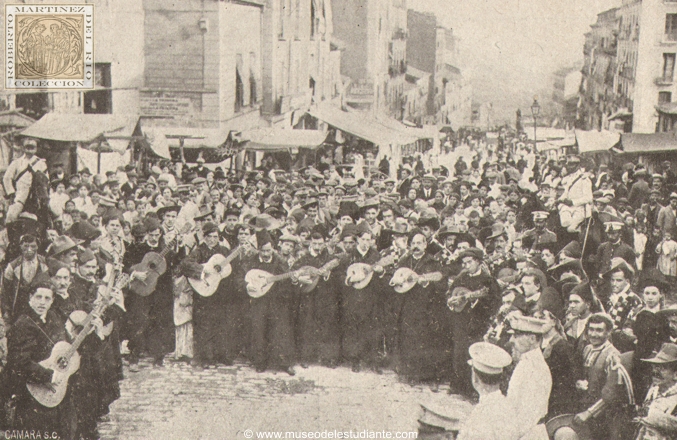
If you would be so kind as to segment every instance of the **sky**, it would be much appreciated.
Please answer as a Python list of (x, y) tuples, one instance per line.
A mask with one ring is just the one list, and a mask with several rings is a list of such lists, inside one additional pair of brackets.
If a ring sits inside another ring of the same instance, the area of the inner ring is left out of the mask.
[(472, 82), (474, 102), (493, 102), (495, 118), (513, 120), (515, 111), (520, 106), (525, 113), (536, 95), (546, 104), (552, 92), (552, 75), (558, 68), (582, 65), (583, 55), (584, 33), (588, 32), (598, 13), (611, 8), (620, 6), (621, 0), (408, 0), (407, 7), (415, 10), (435, 13), (441, 26), (451, 27), (460, 39), (460, 66), (464, 74)]

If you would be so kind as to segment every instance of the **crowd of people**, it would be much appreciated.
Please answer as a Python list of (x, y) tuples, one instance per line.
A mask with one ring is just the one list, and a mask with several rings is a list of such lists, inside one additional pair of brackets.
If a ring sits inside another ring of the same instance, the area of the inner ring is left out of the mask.
[[(63, 164), (49, 164), (35, 155), (37, 143), (30, 138), (16, 148), (17, 155), (4, 176), (7, 222), (0, 236), (0, 253), (5, 265), (0, 300), (7, 345), (2, 374), (2, 417), (15, 429), (56, 431), (64, 438), (95, 438), (97, 421), (118, 397), (124, 355), (133, 374), (145, 356), (159, 369), (167, 362), (189, 362), (195, 369), (247, 361), (256, 371), (279, 370), (294, 376), (296, 367), (348, 365), (354, 371), (392, 369), (408, 383), (450, 384), (450, 392), (479, 401), (459, 434), (459, 439), (578, 438), (611, 439), (668, 439), (677, 437), (677, 305), (674, 301), (677, 261), (677, 180), (668, 161), (651, 174), (644, 166), (630, 163), (618, 169), (574, 155), (548, 161), (529, 145), (503, 135), (497, 147), (481, 142), (456, 147), (451, 166), (400, 165), (395, 180), (384, 174), (336, 166), (328, 153), (313, 166), (291, 171), (275, 170), (272, 159), (250, 172), (207, 168), (200, 157), (194, 168), (162, 162), (143, 170), (133, 165), (94, 177), (87, 169), (66, 175)], [(44, 173), (50, 186), (46, 216), (24, 209), (27, 187), (20, 180), (28, 172), (36, 185)], [(68, 390), (56, 406), (40, 400), (40, 390), (56, 393), (66, 382)], [(49, 357), (64, 341), (76, 348)]]

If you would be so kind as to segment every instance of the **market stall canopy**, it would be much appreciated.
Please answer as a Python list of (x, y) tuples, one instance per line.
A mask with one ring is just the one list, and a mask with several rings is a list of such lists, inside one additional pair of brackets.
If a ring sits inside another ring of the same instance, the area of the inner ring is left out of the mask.
[(316, 130), (302, 130), (271, 128), (262, 128), (244, 131), (240, 135), (241, 140), (246, 142), (244, 149), (255, 151), (285, 151), (296, 148), (301, 148), (315, 150), (326, 140), (327, 132)]
[(633, 116), (633, 113), (626, 108), (622, 108), (610, 116), (608, 120), (611, 121), (618, 119), (622, 119), (629, 118)]
[(17, 110), (10, 110), (8, 111), (0, 112), (0, 127), (10, 128), (14, 129), (21, 128), (25, 128), (35, 123), (34, 119), (21, 113)]
[[(575, 137), (573, 131), (562, 129), (547, 127), (537, 127), (537, 131), (536, 136), (538, 141), (542, 141), (563, 140), (563, 139), (572, 140), (572, 142)], [(534, 141), (533, 126), (530, 130), (528, 124), (525, 124), (525, 132), (529, 140)], [(570, 144), (574, 145), (575, 141)]]
[(157, 156), (168, 159), (172, 159), (172, 154), (180, 156), (179, 150), (183, 141), (183, 147), (186, 152), (186, 158), (187, 162), (193, 162), (202, 151), (206, 162), (221, 162), (223, 158), (223, 151), (230, 136), (230, 129), (214, 128), (146, 126), (142, 124), (142, 131), (145, 136), (148, 146)]
[[(21, 134), (28, 137), (64, 142), (79, 142), (87, 144), (100, 140), (107, 139), (110, 144), (125, 144), (124, 150), (131, 140), (120, 139), (126, 137), (131, 138), (139, 119), (138, 115), (86, 114), (69, 114), (47, 113), (39, 120), (24, 130)], [(115, 147), (111, 146), (115, 151), (120, 150), (119, 146)]]
[(590, 131), (576, 130), (575, 133), (576, 140), (578, 147), (579, 153), (592, 153), (611, 150), (610, 149), (620, 142), (620, 133), (608, 131)]
[(659, 153), (677, 150), (677, 140), (676, 133), (651, 133), (647, 134), (637, 133), (621, 133), (620, 150), (613, 149), (620, 153), (632, 153), (636, 154)]
[(420, 139), (426, 139), (430, 138), (429, 133), (423, 129), (407, 127), (396, 121), (392, 121), (395, 125), (388, 123), (384, 123), (376, 118), (364, 112), (347, 112), (335, 107), (327, 105), (323, 105), (310, 108), (308, 113), (312, 116), (336, 128), (373, 143), (377, 145), (406, 145), (414, 143)]
[(672, 115), (677, 115), (677, 102), (672, 102), (674, 103), (665, 103), (655, 106), (656, 110), (660, 112), (660, 113)]

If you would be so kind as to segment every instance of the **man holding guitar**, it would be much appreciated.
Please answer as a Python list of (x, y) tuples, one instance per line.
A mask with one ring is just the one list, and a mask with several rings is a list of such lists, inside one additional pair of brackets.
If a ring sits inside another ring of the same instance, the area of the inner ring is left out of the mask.
[[(201, 368), (216, 361), (227, 361), (232, 364), (232, 359), (225, 359), (225, 354), (223, 348), (223, 342), (227, 337), (224, 333), (225, 304), (228, 293), (221, 282), (212, 296), (203, 296), (193, 292), (193, 327), (194, 349), (193, 366)], [(198, 279), (202, 278), (203, 265), (209, 261), (212, 256), (219, 254), (225, 257), (230, 254), (229, 250), (219, 244), (219, 233), (218, 228), (213, 222), (208, 222), (203, 225), (202, 230), (204, 241), (197, 246), (181, 264), (181, 271), (187, 278)]]
[(55, 378), (55, 372), (40, 365), (39, 362), (49, 357), (53, 346), (58, 342), (66, 340), (64, 321), (58, 314), (50, 309), (54, 299), (54, 292), (45, 284), (35, 288), (29, 294), (29, 311), (20, 315), (7, 334), (8, 345), (7, 369), (3, 370), (3, 387), (7, 395), (16, 395), (15, 429), (35, 430), (57, 432), (61, 438), (66, 438), (69, 415), (73, 413), (70, 402), (67, 398), (55, 407), (48, 408), (38, 403), (29, 392), (26, 383), (44, 384), (49, 387)]
[[(470, 248), (458, 254), (464, 270), (455, 278), (449, 290), (452, 294), (447, 303), (450, 308), (454, 308), (457, 312), (452, 318), (452, 334), (453, 342), (452, 369), (453, 367), (450, 392), (472, 396), (471, 370), (468, 364), (468, 348), (475, 342), (481, 341), (488, 328), (492, 315), (497, 312), (501, 304), (500, 289), (496, 281), (482, 266), (484, 255), (483, 251), (477, 248)], [(461, 309), (456, 306), (469, 299), (469, 297), (474, 298)], [(478, 293), (475, 295), (467, 295), (468, 291)], [(454, 292), (465, 292), (454, 296)]]
[(318, 361), (327, 366), (334, 367), (338, 364), (340, 353), (339, 300), (337, 293), (338, 282), (342, 282), (341, 277), (333, 276), (332, 271), (338, 265), (339, 260), (328, 253), (325, 243), (325, 237), (320, 231), (311, 233), (308, 253), (303, 256), (294, 264), (293, 269), (297, 269), (308, 266), (321, 269), (322, 274), (315, 276), (291, 276), (292, 284), (296, 284), (300, 287), (297, 317), (295, 324), (295, 334), (298, 356), (302, 365)]
[[(447, 379), (452, 345), (449, 324), (452, 318), (451, 312), (446, 306), (446, 283), (441, 272), (441, 264), (430, 254), (426, 252), (429, 243), (421, 229), (415, 229), (408, 235), (409, 252), (398, 261), (399, 268), (390, 284), (398, 290), (397, 280), (407, 283), (414, 283), (411, 289), (401, 294), (404, 298), (399, 318), (398, 339), (398, 372), (411, 381), (439, 383), (443, 378)], [(401, 278), (397, 275), (406, 272), (405, 277)], [(408, 287), (409, 284), (399, 284)]]
[[(173, 295), (173, 284), (172, 275), (176, 266), (181, 259), (181, 255), (170, 249), (165, 254), (166, 270), (157, 280), (156, 286), (152, 293), (146, 296), (139, 295), (129, 290), (125, 299), (127, 310), (127, 336), (129, 340), (130, 360), (130, 372), (138, 371), (138, 362), (143, 349), (147, 350), (154, 359), (154, 365), (162, 365), (164, 356), (174, 350)], [(162, 236), (162, 230), (160, 222), (153, 218), (147, 218), (144, 222), (145, 232), (144, 241), (129, 246), (124, 257), (124, 271), (130, 274), (130, 278), (145, 282), (148, 277), (148, 271), (133, 271), (132, 267), (141, 262), (146, 254), (150, 252), (161, 253), (166, 246)]]

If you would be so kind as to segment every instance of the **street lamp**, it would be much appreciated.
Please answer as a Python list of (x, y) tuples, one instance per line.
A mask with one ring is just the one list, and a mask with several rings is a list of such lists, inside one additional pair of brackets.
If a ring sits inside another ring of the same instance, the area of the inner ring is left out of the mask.
[(536, 133), (537, 129), (537, 118), (539, 115), (541, 108), (537, 100), (537, 97), (534, 97), (534, 101), (531, 107), (532, 114), (534, 121), (534, 145), (536, 149), (537, 139)]

